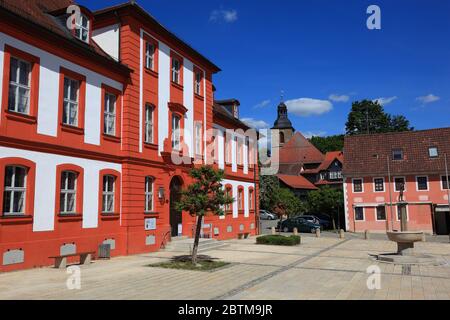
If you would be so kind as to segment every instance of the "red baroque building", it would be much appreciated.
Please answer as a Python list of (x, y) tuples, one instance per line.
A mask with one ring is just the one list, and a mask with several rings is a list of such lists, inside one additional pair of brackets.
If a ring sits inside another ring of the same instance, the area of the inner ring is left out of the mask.
[[(50, 265), (50, 256), (76, 252), (97, 251), (99, 244), (110, 243), (113, 256), (157, 251), (175, 235), (192, 236), (195, 219), (184, 212), (177, 212), (173, 205), (183, 187), (190, 183), (188, 172), (194, 165), (212, 161), (226, 172), (225, 186), (237, 201), (227, 208), (227, 217), (208, 217), (204, 223), (203, 235), (220, 239), (235, 238), (240, 233), (255, 234), (257, 225), (255, 219), (258, 185), (255, 147), (256, 139), (242, 133), (248, 128), (238, 119), (239, 104), (236, 100), (214, 101), (212, 78), (219, 68), (160, 24), (154, 18), (133, 2), (92, 12), (88, 8), (80, 7), (81, 18), (76, 20), (76, 28), (71, 27), (67, 7), (74, 3), (70, 0), (37, 0), (24, 3), (7, 0), (0, 2), (0, 156), (0, 271), (4, 271)], [(242, 129), (227, 135), (227, 129)], [(181, 163), (173, 160), (175, 154)]]
[[(450, 145), (450, 128), (440, 128), (427, 130), (380, 134), (367, 134), (345, 137), (344, 156), (344, 195), (347, 230), (359, 232), (366, 230), (377, 232), (385, 232), (389, 230), (401, 230), (399, 205), (406, 204), (407, 224), (408, 230), (420, 230), (430, 234), (449, 234), (450, 228), (449, 195)], [(403, 190), (403, 203), (400, 203), (401, 190)]]

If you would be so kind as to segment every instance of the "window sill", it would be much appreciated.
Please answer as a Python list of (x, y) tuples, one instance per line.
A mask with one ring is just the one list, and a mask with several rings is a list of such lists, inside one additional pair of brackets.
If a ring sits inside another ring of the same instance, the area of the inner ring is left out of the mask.
[(144, 215), (147, 216), (152, 216), (159, 215), (159, 212), (156, 212), (153, 211), (149, 212), (144, 212)]
[(232, 164), (230, 163), (225, 163), (225, 166), (231, 168), (232, 166)]
[(243, 170), (244, 166), (239, 164), (237, 166), (238, 169)]
[(150, 149), (154, 150), (158, 150), (158, 145), (153, 143), (144, 142), (144, 147)]
[(180, 90), (183, 90), (184, 89), (183, 85), (177, 83), (173, 81), (171, 81), (171, 85), (176, 88)]
[(61, 130), (67, 132), (79, 135), (84, 135), (84, 129), (82, 128), (77, 127), (61, 123)]
[(0, 217), (0, 224), (25, 224), (32, 223), (33, 221), (33, 216), (31, 215), (4, 215)]
[(81, 215), (83, 214), (74, 213), (76, 214), (68, 214), (60, 213), (57, 215), (59, 223), (60, 222), (69, 222), (78, 221), (82, 221), (83, 216)]
[(245, 212), (245, 210), (241, 209), (239, 209), (238, 212), (238, 214), (244, 214)]
[(146, 73), (155, 77), (158, 77), (159, 76), (158, 72), (153, 70), (146, 67), (144, 67), (144, 69)]
[(116, 143), (120, 143), (121, 142), (121, 138), (116, 136), (111, 135), (103, 133), (102, 135), (105, 140)]
[(202, 95), (195, 93), (194, 94), (195, 98), (200, 99), (198, 100), (204, 101), (204, 97)]
[(37, 123), (37, 119), (35, 116), (31, 116), (29, 115), (11, 111), (7, 110), (5, 111), (6, 117), (7, 119), (15, 121), (18, 121), (30, 124), (35, 124)]
[(120, 214), (118, 213), (101, 213), (101, 219), (104, 220), (118, 220), (120, 218)]

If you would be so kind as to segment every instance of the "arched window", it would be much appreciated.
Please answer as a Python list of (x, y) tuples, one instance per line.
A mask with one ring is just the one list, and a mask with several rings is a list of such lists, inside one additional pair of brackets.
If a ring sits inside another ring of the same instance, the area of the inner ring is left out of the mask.
[(279, 135), (280, 144), (284, 144), (285, 142), (285, 137), (283, 132), (280, 132)]
[(243, 187), (239, 186), (238, 189), (238, 209), (239, 211), (243, 211), (244, 209), (244, 191)]
[(99, 210), (102, 215), (118, 215), (120, 212), (120, 173), (114, 170), (109, 169), (105, 169), (100, 171), (100, 183), (99, 206)]
[(56, 171), (56, 191), (55, 208), (56, 214), (66, 215), (81, 214), (83, 210), (83, 190), (84, 168), (70, 164), (62, 164), (57, 166)]
[[(226, 185), (225, 188), (226, 195), (229, 197), (230, 197), (234, 196), (232, 194), (232, 186), (230, 185)], [(225, 205), (225, 211), (229, 212), (232, 211), (232, 203)]]

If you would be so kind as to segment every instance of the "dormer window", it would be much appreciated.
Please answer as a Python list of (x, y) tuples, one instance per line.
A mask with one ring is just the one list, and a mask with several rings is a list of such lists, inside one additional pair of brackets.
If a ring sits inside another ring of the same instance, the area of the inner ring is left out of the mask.
[(80, 13), (80, 17), (78, 21), (75, 21), (75, 36), (82, 41), (88, 43), (89, 41), (89, 21), (88, 17)]
[(401, 149), (394, 149), (392, 152), (393, 161), (394, 160), (403, 160), (403, 150)]
[(438, 157), (438, 148), (436, 147), (431, 147), (427, 150), (429, 151), (429, 156), (430, 158), (434, 158)]

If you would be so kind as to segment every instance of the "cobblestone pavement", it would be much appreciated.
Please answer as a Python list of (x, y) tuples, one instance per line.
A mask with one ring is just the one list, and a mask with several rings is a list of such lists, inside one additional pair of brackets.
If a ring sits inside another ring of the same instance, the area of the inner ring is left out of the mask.
[[(395, 252), (396, 244), (382, 240), (366, 240), (351, 238), (341, 240), (331, 237), (314, 238), (304, 235), (301, 246), (287, 247), (256, 245), (254, 239), (228, 241), (228, 247), (206, 252), (210, 255), (233, 264), (213, 272), (204, 272), (151, 268), (149, 264), (168, 260), (174, 252), (163, 252), (116, 258), (109, 261), (96, 261), (88, 266), (81, 266), (81, 290), (68, 290), (65, 283), (70, 275), (64, 270), (44, 268), (0, 274), (0, 299), (269, 299), (450, 299), (450, 244), (429, 242), (417, 243), (417, 251), (442, 257), (446, 264), (438, 266), (412, 266), (410, 275), (404, 273), (402, 266), (377, 263), (370, 259), (369, 254), (378, 253)], [(366, 283), (368, 278), (367, 267), (374, 264), (380, 266), (381, 272), (381, 290), (368, 290)]]

